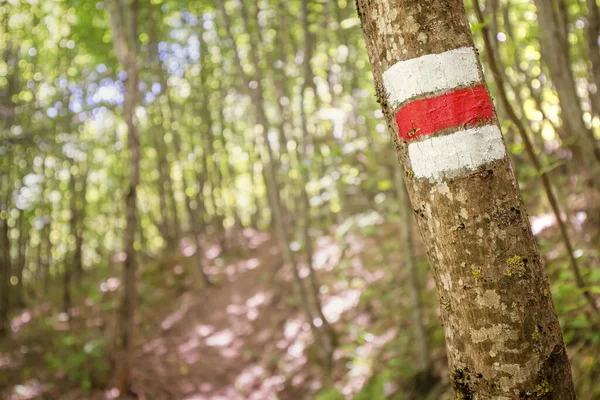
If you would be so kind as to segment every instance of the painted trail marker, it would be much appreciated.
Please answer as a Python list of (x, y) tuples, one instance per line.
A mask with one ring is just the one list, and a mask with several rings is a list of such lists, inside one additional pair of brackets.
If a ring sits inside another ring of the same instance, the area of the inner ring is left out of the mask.
[(383, 73), (383, 82), (390, 102), (396, 110), (395, 118), (397, 123), (399, 136), (409, 143), (408, 152), (415, 177), (438, 180), (444, 177), (454, 177), (466, 170), (473, 170), (492, 161), (503, 158), (506, 152), (501, 133), (494, 122), (494, 109), (490, 98), (479, 73), (476, 51), (472, 48), (463, 47), (438, 54), (431, 54), (397, 63)]
[(474, 126), (483, 121), (488, 120), (494, 117), (494, 110), (489, 96), (485, 88), (481, 85), (471, 88), (455, 90), (436, 97), (419, 100), (409, 103), (399, 109), (395, 116), (399, 129), (399, 134), (406, 140), (412, 140), (418, 137), (432, 134), (444, 129), (460, 126)]
[(431, 54), (397, 63), (383, 73), (383, 81), (393, 107), (397, 107), (405, 101), (425, 93), (431, 93), (450, 90), (462, 86), (467, 86), (477, 83), (481, 83), (481, 78), (478, 69), (477, 54), (473, 48), (464, 47), (437, 54)]

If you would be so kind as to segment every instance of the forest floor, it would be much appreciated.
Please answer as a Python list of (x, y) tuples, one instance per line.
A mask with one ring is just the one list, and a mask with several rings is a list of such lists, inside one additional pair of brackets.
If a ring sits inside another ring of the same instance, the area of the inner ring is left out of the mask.
[[(211, 240), (204, 243), (206, 270), (216, 286), (205, 288), (198, 286), (195, 271), (195, 247), (184, 238), (176, 255), (141, 255), (137, 281), (138, 305), (133, 375), (135, 392), (141, 400), (268, 400), (341, 399), (337, 396), (316, 397), (325, 382), (309, 327), (305, 320), (292, 284), (291, 269), (284, 266), (274, 238), (267, 233), (246, 229), (229, 240), (230, 246), (224, 249)], [(376, 212), (353, 217), (316, 241), (313, 264), (326, 291), (322, 295), (324, 313), (338, 335), (340, 344), (333, 355), (335, 366), (331, 380), (339, 394), (346, 398), (365, 399), (391, 398), (401, 388), (404, 393), (410, 390), (415, 371), (407, 278), (398, 241), (398, 224), (384, 221)], [(99, 400), (114, 399), (119, 395), (111, 386), (112, 368), (119, 360), (111, 359), (120, 295), (121, 255), (114, 255), (114, 265), (87, 271), (83, 281), (75, 285), (72, 320), (67, 321), (61, 308), (62, 282), (54, 281), (47, 294), (29, 293), (28, 307), (13, 315), (11, 336), (0, 342), (0, 400)], [(557, 249), (558, 233), (550, 215), (538, 215), (531, 218), (532, 226), (546, 257), (556, 303), (571, 345), (569, 349), (581, 394), (592, 393), (584, 399), (596, 399), (596, 373), (592, 374), (596, 346), (578, 336), (579, 326), (586, 326), (572, 305), (582, 301), (576, 288), (567, 286), (570, 278), (557, 279), (567, 267), (565, 256)], [(443, 382), (428, 399), (445, 399), (449, 392), (443, 337), (437, 316), (438, 302), (433, 281), (426, 268), (423, 246), (417, 241), (417, 254), (423, 277), (423, 299), (434, 367)], [(588, 225), (575, 226), (579, 236), (583, 231), (591, 242), (597, 237), (598, 215), (589, 212)], [(306, 277), (308, 268), (300, 262), (301, 276)]]
[[(239, 256), (222, 255), (217, 244), (209, 244), (206, 252), (208, 261), (207, 271), (217, 286), (192, 290), (188, 273), (184, 273), (177, 259), (154, 262), (154, 268), (141, 268), (141, 278), (138, 283), (139, 311), (136, 321), (137, 337), (135, 349), (134, 390), (140, 399), (159, 400), (184, 399), (188, 400), (295, 399), (312, 398), (321, 385), (319, 370), (309, 328), (301, 316), (295, 299), (289, 271), (284, 268), (275, 241), (266, 233), (246, 230)], [(0, 347), (0, 398), (13, 400), (36, 399), (109, 399), (118, 397), (116, 389), (93, 389), (107, 384), (112, 363), (101, 369), (93, 364), (104, 364), (110, 348), (105, 339), (114, 336), (115, 308), (107, 305), (118, 304), (118, 276), (116, 270), (115, 277), (100, 282), (100, 297), (79, 299), (86, 305), (74, 309), (72, 321), (64, 321), (64, 315), (51, 308), (49, 301), (44, 301), (31, 309), (23, 310), (13, 321), (13, 336)], [(326, 296), (324, 303), (325, 315), (332, 321), (340, 320), (342, 313), (356, 306), (359, 299), (359, 291), (342, 288)], [(315, 254), (317, 268), (332, 270), (339, 258), (339, 248), (326, 240)], [(392, 338), (388, 331), (379, 342), (375, 339), (371, 352)], [(104, 341), (99, 354), (93, 349), (99, 337)], [(178, 274), (188, 277), (182, 281), (172, 280)], [(189, 253), (184, 240), (182, 253)], [(363, 383), (369, 376), (356, 376)]]

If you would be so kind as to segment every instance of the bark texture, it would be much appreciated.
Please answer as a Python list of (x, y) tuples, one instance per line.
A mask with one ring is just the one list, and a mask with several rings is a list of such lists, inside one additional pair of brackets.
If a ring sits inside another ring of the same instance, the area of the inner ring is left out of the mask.
[[(457, 399), (575, 399), (570, 367), (539, 251), (532, 233), (508, 156), (490, 162), (472, 171), (464, 170), (453, 177), (443, 176), (438, 179), (415, 178), (408, 155), (408, 144), (398, 137), (395, 113), (384, 90), (382, 74), (396, 63), (430, 54), (436, 54), (463, 47), (474, 47), (462, 0), (357, 0), (357, 7), (365, 35), (367, 49), (371, 60), (378, 98), (385, 115), (397, 149), (399, 159), (406, 172), (406, 184), (439, 292), (441, 315), (444, 328), (452, 382)], [(479, 65), (480, 84), (485, 84)], [(497, 124), (495, 116), (488, 123)]]

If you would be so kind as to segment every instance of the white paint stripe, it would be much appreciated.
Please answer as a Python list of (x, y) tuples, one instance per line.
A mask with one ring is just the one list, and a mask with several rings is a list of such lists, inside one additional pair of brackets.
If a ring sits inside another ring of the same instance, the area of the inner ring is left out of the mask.
[(437, 54), (430, 54), (397, 63), (383, 73), (383, 83), (391, 104), (395, 108), (401, 103), (413, 97), (423, 94), (451, 89), (461, 86), (469, 85), (481, 80), (478, 68), (477, 55), (474, 49), (469, 47), (464, 47)]
[(487, 125), (466, 130), (462, 130), (455, 133), (431, 138), (418, 142), (409, 143), (408, 149), (411, 165), (415, 177), (439, 180), (444, 177), (449, 178), (455, 177), (466, 170), (473, 170), (494, 160), (502, 159), (506, 152), (501, 132), (496, 125)]

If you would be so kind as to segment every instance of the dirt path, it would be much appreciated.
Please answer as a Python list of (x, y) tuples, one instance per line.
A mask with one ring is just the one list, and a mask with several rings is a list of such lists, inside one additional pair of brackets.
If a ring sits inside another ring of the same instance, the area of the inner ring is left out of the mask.
[[(154, 309), (142, 304), (134, 377), (134, 389), (141, 400), (220, 400), (265, 399), (298, 400), (305, 398), (307, 383), (312, 381), (304, 352), (311, 336), (295, 308), (284, 301), (292, 291), (289, 281), (282, 278), (281, 269), (282, 261), (274, 241), (266, 233), (254, 232), (248, 236), (248, 246), (243, 259), (223, 265), (210, 265), (208, 271), (219, 286), (186, 293), (177, 297), (172, 290), (157, 289), (155, 297), (161, 297)], [(72, 327), (63, 332), (57, 330), (42, 332), (28, 325), (11, 337), (12, 349), (0, 355), (15, 362), (0, 367), (0, 373), (10, 373), (13, 378), (6, 380), (13, 385), (0, 388), (0, 397), (12, 400), (37, 399), (109, 399), (117, 397), (114, 389), (86, 393), (48, 372), (44, 359), (45, 353), (51, 349), (53, 339), (68, 334), (77, 334), (76, 329)], [(84, 310), (78, 322), (84, 325), (97, 316), (86, 315)], [(19, 345), (35, 350), (35, 354), (19, 355)], [(102, 315), (105, 320), (111, 320), (110, 315)], [(29, 370), (26, 376), (21, 373), (24, 368)]]
[(301, 399), (301, 394), (290, 389), (289, 381), (291, 377), (282, 375), (281, 368), (286, 351), (298, 335), (286, 328), (297, 313), (282, 300), (281, 293), (291, 290), (288, 283), (274, 278), (274, 272), (280, 267), (282, 262), (274, 242), (265, 234), (256, 233), (252, 238), (248, 255), (244, 260), (229, 265), (211, 268), (220, 283), (218, 287), (206, 289), (197, 294), (185, 293), (169, 314), (163, 316), (161, 325), (138, 351), (138, 370), (135, 389), (142, 398), (153, 399), (219, 400), (264, 399)]

